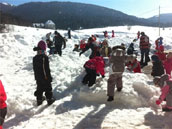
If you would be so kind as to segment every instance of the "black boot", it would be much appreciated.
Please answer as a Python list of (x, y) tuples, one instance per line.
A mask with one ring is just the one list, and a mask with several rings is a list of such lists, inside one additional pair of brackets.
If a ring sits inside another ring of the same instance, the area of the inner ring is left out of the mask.
[(49, 99), (47, 99), (48, 106), (49, 105), (50, 105), (55, 102), (55, 99), (53, 98)]
[(121, 92), (122, 88), (117, 88), (117, 91), (120, 92)]
[(110, 102), (114, 100), (113, 96), (108, 96), (110, 97), (106, 100)]

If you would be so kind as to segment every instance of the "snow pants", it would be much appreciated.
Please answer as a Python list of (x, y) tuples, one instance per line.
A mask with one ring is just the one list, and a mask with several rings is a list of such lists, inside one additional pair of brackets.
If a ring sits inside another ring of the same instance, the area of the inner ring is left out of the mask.
[(149, 49), (148, 48), (144, 48), (142, 49), (141, 50), (141, 59), (140, 63), (141, 65), (146, 64), (148, 64), (146, 63), (150, 61), (149, 54)]
[(87, 68), (85, 68), (87, 74), (85, 75), (82, 82), (85, 84), (88, 84), (88, 86), (93, 86), (91, 85), (95, 84), (96, 78), (96, 70), (91, 69)]
[(62, 54), (62, 45), (56, 45), (55, 48), (56, 48), (56, 52), (61, 56)]
[(5, 117), (7, 113), (7, 108), (2, 108), (4, 109), (0, 109), (0, 126), (2, 126), (4, 122)]
[(107, 93), (108, 91), (107, 95), (110, 96), (114, 96), (114, 94), (115, 86), (116, 86), (118, 91), (121, 91), (122, 87), (123, 89), (122, 80), (122, 73), (113, 73), (115, 74), (111, 74), (109, 77), (108, 81), (108, 85), (107, 89), (108, 87)]
[(51, 100), (53, 96), (51, 82), (47, 81), (40, 82), (42, 81), (37, 81), (37, 89), (35, 93), (35, 95), (37, 99), (37, 101), (42, 101), (43, 99), (43, 94), (45, 91), (45, 95), (47, 100)]

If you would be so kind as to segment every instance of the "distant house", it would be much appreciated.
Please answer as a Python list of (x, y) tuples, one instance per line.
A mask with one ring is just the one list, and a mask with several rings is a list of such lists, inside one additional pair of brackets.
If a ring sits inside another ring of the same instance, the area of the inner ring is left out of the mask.
[(44, 23), (33, 23), (33, 27), (40, 28), (44, 28), (45, 24), (44, 26)]
[(45, 28), (50, 29), (56, 29), (55, 23), (51, 20), (48, 20), (45, 24)]

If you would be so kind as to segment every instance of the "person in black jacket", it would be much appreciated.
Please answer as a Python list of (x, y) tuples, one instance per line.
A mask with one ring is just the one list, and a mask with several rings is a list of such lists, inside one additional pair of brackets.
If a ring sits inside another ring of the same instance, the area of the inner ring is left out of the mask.
[(89, 49), (93, 50), (92, 51), (91, 55), (88, 57), (91, 59), (97, 56), (100, 56), (100, 51), (99, 51), (100, 49), (100, 45), (98, 43), (94, 42), (93, 38), (91, 36), (88, 40), (88, 42), (85, 47), (79, 54), (81, 57), (81, 53), (82, 54)]
[(37, 88), (34, 94), (36, 96), (37, 100), (37, 104), (38, 106), (41, 105), (44, 99), (43, 96), (44, 91), (45, 93), (45, 94), (47, 101), (48, 105), (51, 105), (54, 101), (52, 90), (52, 86), (51, 85), (52, 79), (49, 66), (49, 61), (48, 57), (45, 52), (46, 52), (46, 43), (44, 41), (40, 41), (38, 44), (38, 46), (34, 48), (34, 51), (37, 51), (37, 55), (34, 57), (33, 58), (33, 66), (34, 74), (37, 86)]
[(62, 55), (62, 45), (64, 49), (66, 46), (66, 42), (64, 38), (59, 34), (61, 33), (59, 33), (56, 31), (55, 30), (55, 35), (53, 41), (55, 45), (55, 48), (57, 52), (61, 57)]
[(163, 65), (161, 61), (157, 55), (153, 55), (151, 56), (152, 62), (153, 63), (151, 75), (154, 77), (156, 76), (160, 76), (164, 74), (164, 69)]

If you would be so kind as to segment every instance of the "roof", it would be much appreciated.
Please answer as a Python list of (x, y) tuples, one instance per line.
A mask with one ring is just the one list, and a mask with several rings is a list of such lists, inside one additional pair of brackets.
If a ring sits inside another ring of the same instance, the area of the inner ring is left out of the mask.
[(45, 24), (51, 24), (55, 25), (55, 24), (52, 20), (48, 20)]

